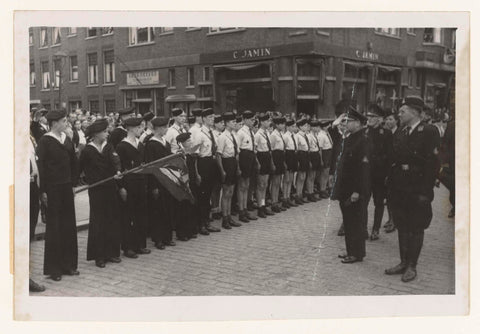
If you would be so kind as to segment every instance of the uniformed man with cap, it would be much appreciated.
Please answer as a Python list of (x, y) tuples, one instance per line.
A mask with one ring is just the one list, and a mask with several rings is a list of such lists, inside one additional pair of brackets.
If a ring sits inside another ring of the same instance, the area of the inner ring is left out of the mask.
[(41, 200), (47, 207), (45, 240), (44, 273), (55, 281), (60, 281), (63, 275), (79, 275), (77, 268), (78, 260), (77, 235), (73, 187), (78, 176), (77, 160), (72, 141), (63, 133), (67, 126), (66, 114), (65, 110), (53, 110), (45, 114), (49, 124), (50, 131), (40, 138), (37, 149)]
[(148, 112), (143, 115), (143, 120), (145, 123), (145, 129), (139, 139), (144, 145), (146, 144), (149, 139), (153, 136), (153, 126), (151, 122), (152, 120), (155, 116), (152, 112)]
[(112, 144), (115, 150), (119, 142), (122, 141), (127, 135), (127, 131), (124, 126), (123, 127), (125, 121), (130, 118), (135, 116), (135, 107), (131, 107), (129, 108), (123, 109), (118, 111), (119, 119), (119, 123), (117, 127), (111, 132), (109, 138), (108, 137), (108, 142)]
[(177, 153), (180, 149), (178, 144), (176, 138), (179, 134), (186, 132), (184, 127), (186, 120), (186, 113), (180, 108), (174, 108), (171, 112), (174, 123), (170, 126), (166, 133), (165, 138), (170, 145), (173, 154)]
[[(221, 194), (222, 184), (220, 178), (218, 177), (216, 182), (213, 187), (211, 200), (212, 204), (212, 210), (211, 214), (213, 219), (218, 219), (222, 218), (221, 207), (220, 202), (221, 198)], [(215, 115), (214, 122), (214, 127), (212, 131), (216, 142), (218, 147), (218, 139), (225, 129), (225, 123), (222, 115)]]
[(277, 213), (285, 210), (289, 207), (284, 198), (283, 202), (279, 200), (279, 196), (282, 179), (286, 171), (286, 162), (285, 153), (286, 145), (283, 137), (283, 133), (285, 129), (286, 119), (282, 116), (273, 118), (273, 122), (276, 128), (270, 133), (270, 139), (272, 151), (272, 158), (275, 166), (275, 170), (271, 178), (271, 188), (272, 210)]
[(362, 216), (364, 204), (367, 198), (368, 186), (369, 162), (367, 142), (362, 130), (366, 117), (351, 108), (341, 121), (345, 124), (348, 135), (344, 141), (343, 148), (340, 152), (339, 161), (337, 166), (336, 177), (333, 187), (331, 198), (339, 201), (345, 232), (346, 254), (339, 255), (342, 259), (342, 263), (352, 263), (362, 261), (365, 256), (365, 240), (363, 230), (363, 225)]
[[(107, 262), (117, 263), (121, 262), (120, 257), (121, 231), (117, 186), (115, 180), (112, 180), (88, 189), (89, 201), (90, 208), (89, 215), (89, 228), (87, 246), (87, 261), (94, 260), (97, 267), (104, 268)], [(110, 177), (120, 174), (121, 166), (118, 155), (114, 150), (112, 145), (107, 142), (108, 131), (107, 133), (108, 121), (105, 119), (98, 119), (86, 128), (86, 136), (90, 140), (83, 150), (80, 156), (80, 171), (84, 171), (87, 184), (92, 184)]]
[(424, 230), (429, 227), (432, 217), (432, 208), (431, 203), (434, 197), (433, 189), (437, 172), (437, 162), (436, 131), (433, 127), (422, 122), (421, 115), (424, 104), (422, 98), (415, 96), (407, 96), (399, 110), (400, 129), (396, 131), (393, 140), (393, 162), (389, 178), (390, 198), (393, 216), (398, 232), (400, 256), (401, 262), (396, 266), (388, 269), (384, 272), (389, 275), (402, 274), (402, 282), (409, 282), (417, 276), (416, 266), (422, 248), (424, 237)]
[(307, 138), (308, 124), (308, 119), (300, 119), (296, 124), (299, 130), (296, 135), (295, 138), (297, 145), (298, 171), (297, 174), (295, 187), (296, 191), (296, 195), (295, 200), (296, 204), (301, 205), (306, 203), (303, 198), (303, 191), (307, 174), (307, 172), (311, 169), (311, 165), (310, 160), (308, 154), (310, 150), (309, 141)]
[(282, 190), (283, 194), (283, 205), (287, 207), (295, 207), (299, 205), (294, 202), (290, 197), (293, 183), (294, 179), (294, 175), (298, 169), (297, 146), (294, 131), (295, 133), (295, 122), (292, 118), (285, 123), (286, 127), (286, 131), (282, 134), (285, 145), (285, 158), (286, 168), (283, 180), (283, 186)]
[(36, 142), (38, 143), (40, 139), (43, 135), (49, 131), (48, 122), (45, 116), (48, 112), (46, 109), (42, 108), (34, 112), (33, 119), (30, 126), (30, 130)]
[[(163, 249), (167, 246), (175, 246), (175, 242), (172, 240), (173, 228), (174, 226), (172, 208), (174, 205), (174, 199), (164, 187), (157, 181), (155, 177), (150, 176), (148, 182), (149, 182), (148, 189), (149, 204), (148, 208), (149, 212), (149, 223), (151, 236), (156, 248)], [(168, 118), (164, 117), (156, 117), (151, 120), (153, 131), (153, 136), (149, 138), (145, 145), (145, 162), (148, 163), (165, 157), (171, 155), (170, 145), (164, 137), (168, 128)]]
[(332, 155), (333, 142), (328, 129), (332, 121), (324, 120), (319, 122), (320, 128), (318, 132), (317, 137), (321, 150), (322, 154), (322, 159), (323, 165), (322, 165), (319, 177), (320, 189), (320, 198), (329, 198), (329, 194), (327, 191)]
[(241, 173), (238, 182), (238, 186), (237, 197), (239, 209), (239, 221), (247, 223), (252, 220), (256, 220), (258, 218), (248, 213), (247, 207), (248, 193), (251, 179), (254, 174), (254, 170), (258, 164), (255, 153), (256, 152), (254, 134), (252, 130), (254, 125), (254, 118), (255, 114), (251, 111), (247, 110), (242, 113), (242, 117), (244, 125), (237, 131), (238, 145), (240, 150), (239, 155), (239, 166)]
[[(384, 204), (386, 197), (386, 187), (385, 183), (391, 162), (391, 155), (392, 135), (390, 131), (383, 128), (382, 124), (386, 113), (381, 107), (376, 104), (371, 104), (367, 110), (367, 127), (364, 132), (367, 139), (370, 158), (370, 185), (369, 194), (373, 194), (374, 210), (374, 221), (370, 237), (371, 241), (379, 239), (379, 231), (383, 217), (384, 211)], [(367, 209), (370, 196), (365, 202), (364, 215), (364, 223), (368, 235), (368, 209)]]
[[(121, 209), (122, 231), (122, 249), (126, 257), (133, 258), (137, 258), (139, 254), (149, 254), (150, 250), (146, 246), (147, 231), (148, 227), (147, 210), (147, 175), (135, 173), (125, 175), (121, 181), (121, 188), (119, 192), (122, 202)], [(127, 135), (117, 146), (116, 150), (120, 158), (122, 168), (122, 172), (140, 166), (144, 160), (144, 145), (138, 140), (143, 130), (141, 124), (143, 120), (140, 116), (127, 119), (124, 123), (127, 131)]]

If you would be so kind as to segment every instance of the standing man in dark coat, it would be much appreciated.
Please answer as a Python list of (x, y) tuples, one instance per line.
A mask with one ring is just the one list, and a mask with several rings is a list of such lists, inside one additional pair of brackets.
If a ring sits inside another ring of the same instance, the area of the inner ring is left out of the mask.
[[(121, 230), (119, 213), (120, 209), (118, 201), (116, 181), (112, 180), (88, 189), (90, 209), (89, 228), (87, 247), (87, 261), (94, 260), (97, 267), (104, 268), (107, 261), (115, 263), (121, 262), (120, 255)], [(108, 131), (107, 133), (108, 121), (105, 119), (98, 119), (86, 128), (86, 134), (91, 140), (85, 147), (80, 156), (80, 170), (84, 172), (87, 184), (92, 184), (120, 173), (121, 167), (118, 155), (114, 150), (112, 145), (107, 142)]]
[(340, 151), (339, 161), (336, 173), (336, 179), (333, 185), (332, 198), (340, 201), (340, 208), (342, 213), (344, 226), (346, 247), (347, 253), (338, 256), (342, 258), (342, 263), (352, 263), (362, 261), (365, 256), (365, 242), (362, 218), (363, 208), (367, 199), (369, 167), (369, 161), (367, 144), (366, 139), (362, 130), (362, 124), (367, 119), (351, 107), (351, 109), (342, 120), (346, 125), (347, 136), (344, 143), (343, 150)]
[[(121, 246), (125, 256), (131, 258), (137, 258), (139, 254), (148, 254), (152, 251), (146, 248), (146, 242), (148, 225), (147, 216), (147, 176), (143, 174), (138, 174), (133, 173), (125, 175), (121, 181), (120, 197), (123, 202), (121, 206), (122, 234), (122, 244)], [(124, 124), (127, 130), (127, 135), (117, 146), (116, 150), (120, 158), (122, 168), (122, 172), (138, 167), (144, 160), (144, 145), (138, 140), (143, 130), (141, 124), (143, 120), (141, 117), (133, 117), (126, 120)]]
[(44, 274), (48, 276), (55, 281), (60, 281), (63, 274), (70, 275), (78, 275), (77, 267), (78, 261), (77, 235), (73, 189), (78, 173), (77, 160), (72, 142), (64, 132), (67, 126), (66, 114), (65, 110), (52, 110), (46, 115), (51, 131), (41, 137), (37, 147), (38, 165), (40, 180), (40, 198), (47, 207), (47, 217), (45, 237), (44, 268)]
[(401, 262), (396, 266), (385, 270), (386, 275), (402, 274), (402, 282), (409, 282), (417, 276), (416, 266), (422, 248), (424, 237), (424, 231), (430, 224), (432, 217), (432, 208), (431, 203), (434, 196), (433, 189), (437, 172), (436, 168), (437, 164), (436, 129), (422, 122), (420, 115), (424, 106), (423, 100), (417, 96), (410, 96), (405, 98), (399, 112), (401, 127), (395, 134), (393, 142), (393, 163), (389, 182), (391, 203), (393, 216), (398, 232), (400, 256)]
[[(157, 249), (164, 249), (166, 245), (175, 247), (175, 243), (172, 239), (173, 227), (173, 214), (172, 209), (175, 203), (173, 198), (163, 186), (153, 176), (149, 176), (149, 208), (149, 223), (152, 241), (154, 242)], [(169, 144), (164, 137), (167, 131), (168, 122), (168, 118), (164, 117), (154, 117), (151, 121), (153, 132), (153, 136), (147, 140), (145, 147), (145, 162), (148, 163), (163, 158), (172, 154)]]
[(368, 231), (368, 204), (370, 200), (370, 195), (373, 195), (374, 208), (374, 220), (370, 240), (379, 240), (379, 232), (383, 216), (386, 196), (386, 179), (391, 163), (391, 155), (392, 135), (390, 131), (383, 128), (382, 123), (386, 114), (384, 110), (376, 104), (369, 105), (367, 113), (367, 127), (365, 130), (365, 135), (367, 139), (370, 159), (370, 184), (368, 196), (365, 202), (364, 213), (364, 229)]
[(49, 131), (48, 124), (47, 120), (45, 116), (46, 115), (48, 111), (43, 108), (35, 112), (33, 119), (31, 123), (30, 128), (31, 133), (36, 141), (38, 143), (41, 137)]
[(108, 142), (116, 149), (117, 145), (127, 136), (127, 131), (124, 126), (125, 121), (130, 118), (135, 116), (135, 110), (134, 106), (129, 108), (118, 111), (119, 119), (119, 123), (117, 127), (111, 132), (109, 138), (108, 137)]

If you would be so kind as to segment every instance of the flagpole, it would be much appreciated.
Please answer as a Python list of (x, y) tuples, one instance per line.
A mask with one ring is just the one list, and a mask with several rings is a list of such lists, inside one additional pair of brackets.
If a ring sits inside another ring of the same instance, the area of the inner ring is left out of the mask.
[(101, 180), (89, 185), (81, 187), (77, 189), (76, 189), (74, 193), (76, 194), (94, 187), (112, 180), (119, 177), (122, 177), (128, 174), (136, 172), (149, 166), (161, 162), (167, 161), (172, 159), (178, 156), (182, 156), (184, 154), (180, 153), (176, 153), (145, 164), (143, 164), (139, 166), (124, 172), (119, 175), (115, 175), (105, 179)]

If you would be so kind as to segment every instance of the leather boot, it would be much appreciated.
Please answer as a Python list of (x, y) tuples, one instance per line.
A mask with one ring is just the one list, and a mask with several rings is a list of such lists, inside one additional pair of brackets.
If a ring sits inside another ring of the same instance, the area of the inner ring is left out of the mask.
[(406, 271), (407, 265), (408, 243), (408, 233), (398, 231), (399, 247), (399, 248), (401, 263), (391, 268), (385, 270), (385, 274), (390, 275), (402, 274)]
[(257, 212), (257, 216), (260, 218), (266, 218), (265, 207), (263, 206), (261, 207), (259, 207)]
[(229, 222), (230, 226), (237, 227), (243, 226), (242, 225), (242, 224), (237, 222), (231, 218), (231, 215), (230, 215), (227, 217)]
[(247, 211), (246, 210), (244, 211), (239, 212), (239, 219), (240, 221), (245, 223), (249, 223), (250, 220), (249, 219), (247, 215)]
[(271, 216), (275, 215), (274, 211), (271, 210), (270, 207), (266, 206), (264, 206), (264, 212), (267, 216)]
[(410, 235), (408, 241), (408, 250), (407, 255), (408, 263), (407, 268), (405, 272), (402, 277), (402, 282), (407, 282), (411, 281), (415, 279), (417, 275), (416, 267), (417, 263), (423, 244), (424, 236), (424, 232), (423, 231), (419, 232), (416, 232)]
[(229, 220), (227, 216), (223, 216), (225, 217), (222, 217), (222, 227), (226, 229), (231, 229), (231, 228)]
[(245, 210), (246, 217), (250, 220), (258, 220), (258, 218), (252, 214), (247, 210)]
[(291, 206), (289, 207), (298, 207), (298, 205), (294, 200), (290, 199), (287, 200), (289, 205)]
[(209, 223), (211, 222), (207, 222), (205, 228), (206, 226), (206, 230), (209, 232), (219, 232), (222, 231), (218, 228), (214, 227)]
[(279, 203), (275, 203), (271, 206), (271, 210), (275, 213), (279, 213), (283, 210), (281, 210), (279, 205), (277, 204)]

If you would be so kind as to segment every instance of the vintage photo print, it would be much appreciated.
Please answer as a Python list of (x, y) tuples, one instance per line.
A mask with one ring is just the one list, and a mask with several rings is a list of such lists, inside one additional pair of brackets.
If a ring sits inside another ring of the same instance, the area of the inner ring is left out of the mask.
[(464, 13), (435, 12), (387, 13), (333, 13), (53, 12), (17, 12), (15, 16), (15, 315), (18, 320), (219, 320), (292, 319), (394, 316), (459, 315), (468, 314), (469, 292), (469, 16)]

